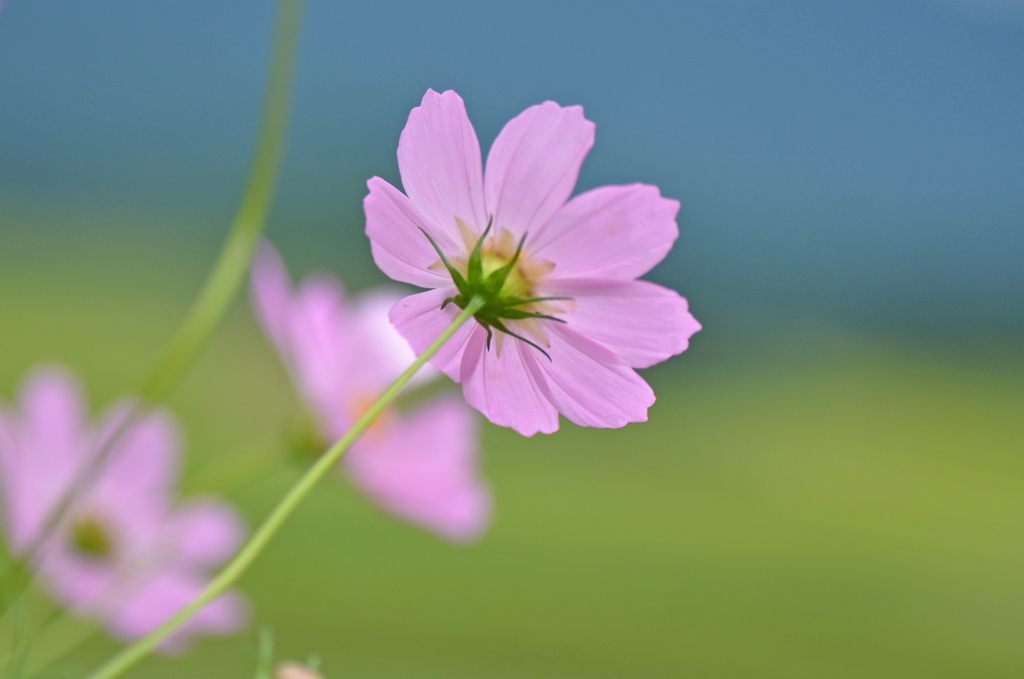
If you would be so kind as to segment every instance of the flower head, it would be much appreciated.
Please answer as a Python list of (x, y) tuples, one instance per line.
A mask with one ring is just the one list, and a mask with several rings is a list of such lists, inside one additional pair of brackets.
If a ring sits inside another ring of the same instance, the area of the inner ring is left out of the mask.
[(678, 235), (678, 202), (661, 196), (657, 187), (639, 184), (601, 187), (570, 198), (582, 162), (593, 143), (594, 126), (579, 107), (562, 107), (550, 101), (529, 108), (508, 123), (493, 144), (484, 169), (477, 137), (457, 93), (428, 90), (420, 106), (412, 111), (399, 143), (398, 158), (405, 194), (378, 177), (371, 178), (364, 205), (375, 262), (391, 278), (433, 290), (404, 298), (390, 311), (391, 320), (418, 353), (425, 349), (475, 296), (485, 304), (432, 359), (432, 363), (462, 385), (467, 401), (494, 422), (528, 435), (557, 430), (559, 412), (580, 426), (615, 427), (645, 419), (655, 395), (633, 369), (651, 366), (687, 349), (690, 336), (701, 328), (677, 292), (637, 278), (662, 261)]
[[(49, 369), (34, 371), (21, 388), (19, 407), (0, 416), (0, 482), (4, 494), (3, 521), (11, 552), (21, 555), (41, 537), (40, 533), (73, 482), (108, 443), (113, 443), (93, 483), (80, 493), (50, 535), (42, 539), (34, 561), (42, 580), (59, 603), (79, 613), (103, 622), (113, 634), (127, 641), (146, 635), (188, 603), (207, 585), (209, 571), (226, 561), (241, 542), (246, 530), (236, 512), (224, 503), (210, 498), (175, 504), (174, 489), (180, 447), (176, 425), (167, 413), (155, 412), (129, 425), (111, 442), (111, 435), (121, 427), (129, 409), (123, 405), (113, 408), (95, 427), (87, 422), (87, 408), (78, 383), (63, 370)], [(212, 602), (161, 647), (168, 652), (181, 651), (195, 634), (223, 634), (237, 630), (247, 619), (247, 605), (237, 593), (231, 592)]]
[[(311, 276), (294, 292), (287, 272), (275, 248), (265, 243), (253, 264), (252, 301), (261, 323), (284, 360), (300, 393), (312, 410), (322, 437), (334, 440), (342, 437), (367, 408), (415, 359), (413, 351), (388, 320), (388, 311), (402, 295), (390, 290), (373, 290), (350, 302), (338, 280), (328, 276)], [(406, 414), (387, 410), (345, 456), (342, 463), (349, 477), (376, 503), (403, 518), (457, 542), (480, 536), (490, 523), (491, 495), (477, 468), (476, 422), (473, 414), (459, 398), (441, 397)], [(418, 381), (429, 380), (435, 375), (421, 372)]]

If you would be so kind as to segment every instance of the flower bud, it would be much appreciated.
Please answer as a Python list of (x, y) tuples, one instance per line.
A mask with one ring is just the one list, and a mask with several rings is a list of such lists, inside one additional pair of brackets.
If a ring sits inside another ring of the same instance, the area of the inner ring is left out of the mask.
[(285, 661), (276, 667), (273, 675), (274, 679), (325, 679), (323, 675), (311, 669), (305, 665), (292, 661)]

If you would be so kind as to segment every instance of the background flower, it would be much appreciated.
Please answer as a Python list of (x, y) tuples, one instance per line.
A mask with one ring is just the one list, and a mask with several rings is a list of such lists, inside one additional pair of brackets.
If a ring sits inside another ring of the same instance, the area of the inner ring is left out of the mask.
[[(401, 296), (399, 291), (377, 289), (349, 302), (338, 279), (322, 275), (310, 276), (293, 292), (286, 268), (276, 250), (267, 243), (261, 249), (252, 269), (252, 301), (259, 320), (284, 360), (301, 395), (313, 411), (322, 435), (332, 441), (341, 437), (373, 401), (416, 359), (411, 349), (388, 319), (388, 311)], [(477, 426), (472, 413), (460, 399), (444, 396), (404, 414), (388, 409), (342, 459), (346, 473), (372, 500), (394, 514), (454, 541), (465, 541), (479, 536), (490, 525), (491, 495), (478, 470)], [(438, 374), (425, 367), (413, 381), (421, 384)]]
[[(158, 410), (131, 424), (116, 438), (93, 483), (79, 494), (51, 535), (43, 541), (34, 559), (42, 581), (60, 604), (103, 623), (114, 635), (127, 641), (147, 634), (195, 597), (205, 586), (211, 570), (226, 561), (240, 544), (246, 529), (235, 511), (222, 501), (207, 497), (176, 504), (174, 494), (180, 456), (179, 433), (171, 415)], [(38, 538), (44, 522), (74, 480), (107, 443), (129, 412), (125, 405), (113, 407), (95, 426), (88, 422), (87, 407), (79, 384), (65, 371), (53, 368), (36, 371), (25, 380), (17, 408), (4, 413), (0, 455), (5, 507), (4, 523), (13, 553), (20, 553)], [(238, 630), (247, 620), (247, 605), (238, 593), (231, 592), (213, 601), (162, 646), (162, 651), (181, 652), (195, 634), (226, 634)]]

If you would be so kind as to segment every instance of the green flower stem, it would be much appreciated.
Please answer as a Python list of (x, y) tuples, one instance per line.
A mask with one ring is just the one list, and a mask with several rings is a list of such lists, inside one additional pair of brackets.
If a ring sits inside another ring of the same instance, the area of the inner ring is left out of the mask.
[(467, 320), (483, 306), (485, 300), (474, 297), (449, 326), (385, 392), (379, 397), (345, 435), (322, 455), (286, 494), (249, 540), (200, 595), (152, 633), (123, 650), (104, 665), (89, 675), (87, 679), (113, 679), (132, 667), (169, 635), (175, 631), (205, 606), (222, 594), (239, 579), (317, 484), (337, 463), (353, 443), (366, 431), (409, 381)]
[[(304, 5), (304, 0), (280, 0), (277, 12), (264, 107), (256, 154), (248, 183), (226, 241), (210, 275), (186, 318), (143, 383), (140, 392), (141, 400), (110, 435), (106, 444), (93, 463), (72, 484), (72, 491), (58, 501), (35, 542), (15, 565), (23, 571), (42, 542), (66, 511), (74, 495), (80, 488), (88, 486), (114, 443), (128, 427), (142, 415), (146, 406), (161, 402), (177, 383), (213, 334), (243, 283), (270, 209), (284, 152)], [(4, 614), (31, 582), (31, 577), (12, 582), (0, 581), (0, 617)]]
[(162, 401), (209, 339), (233, 300), (243, 282), (269, 212), (284, 153), (296, 61), (301, 30), (304, 0), (281, 0), (278, 10), (261, 128), (254, 163), (250, 173), (247, 189), (241, 201), (228, 237), (213, 270), (184, 322), (165, 350), (141, 389), (141, 396), (147, 404)]

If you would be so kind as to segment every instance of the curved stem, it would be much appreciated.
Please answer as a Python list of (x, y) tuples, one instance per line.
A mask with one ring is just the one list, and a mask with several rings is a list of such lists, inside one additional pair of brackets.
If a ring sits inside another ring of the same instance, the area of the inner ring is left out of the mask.
[(91, 675), (86, 679), (112, 679), (133, 666), (163, 640), (236, 582), (255, 560), (286, 521), (317, 484), (337, 463), (352, 444), (364, 433), (418, 371), (484, 303), (482, 299), (475, 296), (449, 326), (385, 392), (377, 399), (345, 435), (322, 455), (286, 494), (249, 540), (200, 595), (152, 633), (123, 650)]
[(234, 298), (244, 279), (270, 209), (284, 152), (304, 0), (281, 0), (275, 24), (275, 32), (262, 121), (255, 158), (247, 186), (229, 233), (215, 266), (184, 322), (163, 353), (143, 385), (141, 395), (145, 402), (152, 403), (163, 399), (208, 340)]
[[(42, 543), (66, 512), (77, 494), (91, 483), (117, 439), (138, 419), (147, 407), (164, 399), (211, 337), (242, 284), (269, 212), (284, 152), (304, 0), (280, 0), (276, 20), (263, 114), (255, 158), (244, 193), (224, 246), (204, 286), (184, 321), (144, 381), (140, 390), (141, 402), (135, 405), (110, 435), (95, 459), (72, 482), (69, 490), (56, 502), (36, 539), (15, 564), (24, 570)], [(30, 577), (15, 583), (0, 603), (1, 617), (30, 583)]]

